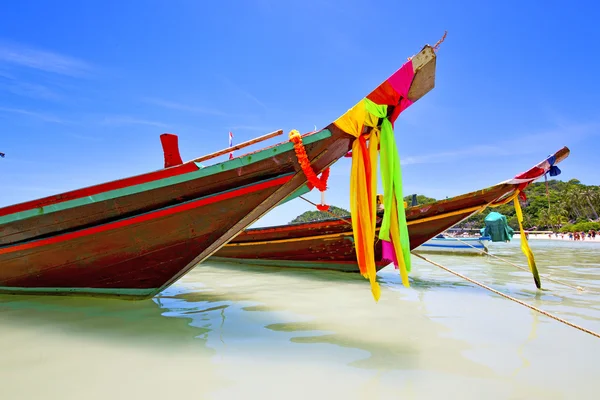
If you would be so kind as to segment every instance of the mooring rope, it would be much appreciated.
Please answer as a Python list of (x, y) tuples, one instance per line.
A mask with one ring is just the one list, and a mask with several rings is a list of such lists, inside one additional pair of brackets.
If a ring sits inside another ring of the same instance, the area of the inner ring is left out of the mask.
[(444, 33), (443, 37), (433, 46), (433, 50), (436, 51), (437, 51), (440, 45), (446, 38), (447, 34), (447, 29)]
[(451, 269), (426, 258), (419, 254), (412, 252), (412, 254), (425, 261), (454, 275), (478, 286), (517, 303), (557, 321), (582, 331), (598, 338), (600, 338), (600, 334), (563, 319), (548, 312), (499, 291), (479, 282), (465, 276)]
[[(319, 210), (329, 214), (335, 218), (340, 220), (352, 226), (352, 223), (349, 221), (341, 217), (334, 214), (327, 210)], [(315, 206), (317, 206), (317, 204), (307, 199), (302, 196), (299, 196), (299, 198)]]
[[(458, 241), (469, 246), (482, 253), (488, 256), (494, 257), (515, 267), (526, 272), (530, 272), (528, 269), (513, 263), (510, 261), (490, 253), (484, 251), (466, 242), (459, 239), (461, 238), (453, 237)], [(590, 292), (590, 290), (582, 287), (573, 285), (566, 282), (554, 279), (548, 276), (542, 276), (546, 279), (550, 281), (570, 287), (579, 291), (586, 291)]]
[[(458, 277), (500, 296), (513, 301), (532, 310), (564, 324), (596, 337), (600, 339), (600, 334), (556, 316), (546, 311), (536, 307), (490, 287), (484, 284), (474, 280), (451, 269), (435, 262), (415, 252), (411, 251), (411, 254)], [(526, 269), (500, 257), (485, 252), (483, 253), (499, 259), (507, 263), (527, 272), (531, 272), (527, 269)], [(579, 286), (575, 286), (570, 284), (547, 277), (544, 278), (554, 282), (569, 286), (578, 290), (584, 291), (585, 289)], [(333, 217), (351, 225), (349, 221), (328, 211), (324, 211), (333, 216)], [(314, 203), (300, 195), (300, 198), (309, 203), (315, 205)], [(480, 251), (482, 251), (465, 242), (458, 239), (459, 241), (468, 245)]]

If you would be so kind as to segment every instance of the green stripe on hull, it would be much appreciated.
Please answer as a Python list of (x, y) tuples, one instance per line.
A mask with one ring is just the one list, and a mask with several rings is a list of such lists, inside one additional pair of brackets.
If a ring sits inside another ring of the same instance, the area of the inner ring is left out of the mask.
[[(91, 229), (104, 226), (113, 225), (120, 222), (133, 220), (143, 216), (153, 214), (162, 211), (176, 208), (188, 204), (218, 196), (238, 190), (252, 187), (259, 184), (277, 180), (288, 176), (290, 177), (295, 173), (291, 172), (290, 173), (278, 175), (278, 176), (242, 186), (215, 193), (184, 202), (156, 209), (142, 213), (136, 215), (97, 225), (90, 228), (84, 228), (74, 232), (90, 230)], [(43, 238), (41, 239), (34, 239), (18, 244), (11, 244), (4, 246), (0, 246), (1, 249), (19, 246), (25, 243), (31, 243), (42, 242), (48, 238)], [(70, 233), (64, 233), (54, 236), (57, 237), (68, 235)]]
[[(273, 156), (293, 149), (293, 144), (289, 142), (267, 149), (266, 149), (253, 154), (226, 161), (218, 164), (203, 168), (197, 163), (200, 169), (189, 173), (115, 190), (105, 192), (95, 195), (71, 200), (38, 208), (23, 211), (7, 215), (0, 217), (0, 224), (4, 224), (37, 216), (95, 203), (139, 193), (155, 189), (205, 177), (218, 173), (238, 168), (273, 157)], [(310, 144), (327, 138), (331, 136), (330, 130), (324, 130), (302, 139), (304, 144)]]
[(67, 295), (71, 294), (76, 295), (88, 295), (121, 297), (144, 298), (150, 297), (153, 292), (157, 290), (154, 288), (137, 289), (129, 288), (87, 288), (35, 287), (16, 287), (0, 286), (0, 293), (5, 294), (24, 294), (39, 295), (43, 294), (60, 295)]
[(206, 264), (212, 261), (217, 262), (223, 262), (237, 264), (263, 266), (269, 266), (283, 268), (300, 268), (307, 269), (330, 270), (334, 270), (344, 272), (359, 272), (359, 268), (357, 263), (343, 263), (329, 262), (307, 261), (273, 260), (265, 259), (240, 259), (224, 257), (214, 257), (214, 256), (203, 262)]

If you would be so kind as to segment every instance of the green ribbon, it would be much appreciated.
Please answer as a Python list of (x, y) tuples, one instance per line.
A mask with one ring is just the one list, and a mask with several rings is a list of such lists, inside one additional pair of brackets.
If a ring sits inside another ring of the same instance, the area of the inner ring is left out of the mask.
[(384, 119), (381, 125), (380, 143), (381, 171), (382, 181), (384, 193), (384, 212), (382, 224), (379, 233), (379, 239), (391, 242), (390, 235), (390, 230), (392, 203), (395, 194), (397, 204), (400, 244), (407, 272), (411, 271), (410, 245), (404, 205), (402, 185), (402, 174), (400, 160), (395, 139), (393, 127), (387, 116), (387, 105), (378, 105), (367, 98), (365, 104), (367, 111), (377, 117)]

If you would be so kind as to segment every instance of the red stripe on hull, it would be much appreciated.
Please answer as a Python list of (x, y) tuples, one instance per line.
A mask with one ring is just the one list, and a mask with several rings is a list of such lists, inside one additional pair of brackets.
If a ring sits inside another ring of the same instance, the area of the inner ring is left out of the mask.
[[(285, 267), (285, 261), (332, 262), (356, 262), (356, 256), (351, 226), (342, 224), (340, 231), (349, 235), (340, 237), (307, 239), (296, 241), (271, 243), (247, 244), (242, 246), (226, 245), (215, 253), (215, 257), (225, 258), (254, 260), (258, 259), (282, 261), (280, 267)], [(409, 226), (410, 246), (411, 250), (419, 246), (436, 235), (454, 225), (461, 220), (469, 216), (472, 212), (464, 213), (432, 221), (418, 222)], [(379, 262), (382, 256), (381, 240), (375, 243), (375, 259)], [(378, 262), (380, 269), (382, 264)], [(357, 267), (356, 272), (360, 272)]]
[[(274, 227), (248, 229), (214, 254), (217, 258), (230, 258), (243, 263), (243, 259), (254, 260), (260, 259), (281, 261), (279, 267), (285, 267), (285, 261), (356, 262), (356, 258), (351, 225), (341, 219)], [(474, 210), (460, 211), (470, 208), (484, 206), (514, 189), (514, 185), (500, 185), (489, 189), (479, 191), (421, 206), (408, 208), (406, 212), (411, 250), (415, 248), (464, 219), (473, 214)], [(375, 258), (378, 263), (382, 257), (381, 241), (375, 242)], [(341, 237), (317, 237), (319, 236), (341, 234), (342, 232), (349, 235)], [(233, 244), (244, 244), (237, 247)], [(282, 242), (269, 243), (278, 240)], [(292, 240), (302, 238), (304, 240)]]
[(141, 223), (164, 216), (183, 212), (206, 205), (244, 195), (255, 191), (274, 186), (283, 184), (291, 179), (291, 176), (286, 176), (269, 181), (260, 183), (249, 187), (239, 189), (216, 195), (160, 210), (98, 226), (69, 233), (49, 238), (3, 248), (0, 248), (0, 255), (13, 252), (20, 251), (67, 241), (86, 236), (135, 224)]
[[(280, 153), (274, 153), (273, 157), (255, 161), (237, 168), (141, 192), (102, 201), (95, 201), (89, 204), (50, 213), (37, 215), (21, 220), (17, 220), (0, 225), (0, 246), (14, 244), (31, 240), (48, 235), (54, 235), (64, 232), (109, 222), (118, 219), (161, 208), (258, 182), (287, 173), (296, 172), (297, 160), (293, 150)], [(351, 147), (351, 138), (339, 130), (332, 128), (332, 136), (310, 143), (305, 146), (310, 158), (314, 160), (312, 167), (316, 168), (318, 156), (325, 154), (328, 159), (337, 159), (339, 152), (346, 151)], [(189, 163), (163, 171), (180, 171)]]

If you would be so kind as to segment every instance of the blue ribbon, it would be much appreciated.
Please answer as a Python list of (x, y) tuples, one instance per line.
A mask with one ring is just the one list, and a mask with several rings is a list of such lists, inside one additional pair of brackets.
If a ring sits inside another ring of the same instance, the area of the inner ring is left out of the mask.
[(549, 172), (550, 176), (556, 176), (560, 175), (561, 171), (558, 167), (554, 165), (556, 158), (553, 154), (552, 156), (549, 156), (547, 160), (549, 162), (550, 166)]

